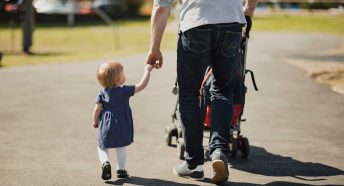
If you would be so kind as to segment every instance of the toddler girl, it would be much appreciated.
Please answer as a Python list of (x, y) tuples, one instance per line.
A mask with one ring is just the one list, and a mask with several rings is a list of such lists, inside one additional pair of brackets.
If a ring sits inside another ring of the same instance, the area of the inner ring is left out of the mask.
[(103, 88), (96, 97), (96, 103), (93, 114), (93, 127), (98, 128), (99, 126), (98, 141), (98, 154), (102, 167), (102, 177), (105, 181), (111, 179), (111, 166), (109, 162), (108, 151), (109, 148), (115, 148), (117, 157), (117, 178), (125, 178), (129, 176), (125, 169), (126, 157), (126, 146), (130, 145), (133, 141), (133, 124), (132, 113), (129, 104), (129, 98), (146, 87), (148, 83), (152, 69), (152, 65), (146, 65), (144, 73), (140, 83), (133, 85), (123, 85), (126, 79), (123, 69), (123, 67), (120, 63), (108, 62), (101, 65), (97, 71), (97, 79)]

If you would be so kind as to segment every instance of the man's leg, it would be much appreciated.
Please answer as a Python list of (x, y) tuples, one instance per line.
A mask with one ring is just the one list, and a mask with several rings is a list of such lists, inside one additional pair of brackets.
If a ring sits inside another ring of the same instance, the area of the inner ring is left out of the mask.
[[(202, 142), (203, 142), (203, 125), (201, 119), (201, 113), (199, 105), (199, 92), (200, 88), (206, 68), (210, 61), (210, 57), (211, 49), (210, 45), (211, 29), (206, 27), (198, 27), (190, 30), (180, 35), (178, 43), (177, 56), (177, 76), (179, 87), (179, 108), (182, 126), (183, 126), (183, 136), (187, 153), (186, 158), (186, 163), (174, 169), (175, 173), (181, 176), (186, 176), (192, 173), (185, 169), (193, 170), (199, 166), (204, 164), (204, 154)], [(203, 176), (203, 169), (202, 171), (202, 178)]]
[(214, 171), (214, 175), (212, 179), (215, 182), (222, 182), (228, 180), (228, 170), (227, 159), (229, 152), (228, 144), (230, 135), (230, 125), (233, 114), (233, 90), (235, 83), (235, 73), (237, 73), (238, 54), (240, 46), (241, 34), (242, 25), (238, 24), (222, 24), (218, 26), (218, 33), (215, 37), (217, 42), (216, 45), (217, 46), (213, 56), (212, 63), (214, 78), (210, 91), (211, 95), (212, 112), (211, 119), (211, 132), (209, 146), (213, 164)]

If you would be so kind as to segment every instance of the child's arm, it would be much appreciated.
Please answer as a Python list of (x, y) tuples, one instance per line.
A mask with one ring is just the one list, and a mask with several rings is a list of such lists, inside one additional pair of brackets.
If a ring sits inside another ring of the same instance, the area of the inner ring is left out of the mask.
[(94, 128), (98, 128), (99, 116), (102, 109), (102, 104), (98, 103), (97, 103), (94, 108), (93, 115), (93, 124)]
[(151, 72), (153, 67), (151, 66), (153, 65), (146, 65), (145, 70), (145, 71), (141, 80), (140, 83), (136, 84), (135, 87), (135, 93), (137, 93), (144, 89), (147, 85), (149, 81), (150, 77), (150, 72)]

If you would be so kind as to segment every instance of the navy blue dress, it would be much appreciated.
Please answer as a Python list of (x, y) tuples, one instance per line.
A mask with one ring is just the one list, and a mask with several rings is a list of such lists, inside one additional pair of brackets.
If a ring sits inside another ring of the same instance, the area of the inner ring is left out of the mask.
[(111, 148), (122, 147), (130, 145), (133, 141), (134, 132), (133, 129), (133, 125), (132, 112), (129, 103), (129, 98), (134, 95), (135, 91), (135, 86), (127, 86), (123, 85), (125, 86), (101, 90), (96, 98), (96, 103), (101, 103), (103, 108), (100, 115), (99, 119), (99, 123), (98, 144), (100, 148)]

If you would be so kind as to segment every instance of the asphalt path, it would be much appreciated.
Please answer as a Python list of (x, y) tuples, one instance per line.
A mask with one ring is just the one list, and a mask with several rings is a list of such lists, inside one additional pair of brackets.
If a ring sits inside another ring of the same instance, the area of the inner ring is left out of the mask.
[[(95, 77), (96, 69), (105, 60), (8, 68), (0, 69), (0, 185), (173, 185), (212, 185), (210, 181), (211, 171), (210, 161), (205, 163), (205, 180), (201, 182), (175, 176), (172, 171), (173, 167), (181, 162), (176, 155), (176, 148), (165, 146), (164, 128), (171, 123), (171, 116), (177, 97), (171, 93), (176, 75), (176, 52), (164, 52), (165, 63), (162, 69), (153, 71), (151, 80), (146, 90), (131, 98), (135, 129), (134, 143), (128, 147), (128, 156), (127, 169), (132, 177), (125, 179), (113, 179), (107, 182), (101, 180), (101, 166), (98, 160), (96, 148), (97, 131), (92, 126), (92, 113), (95, 97), (100, 88)], [(230, 176), (227, 185), (344, 185), (344, 96), (332, 92), (328, 86), (319, 84), (305, 76), (303, 71), (284, 62), (288, 60), (338, 47), (340, 43), (339, 37), (321, 34), (269, 33), (252, 33), (248, 50), (248, 68), (254, 71), (260, 92), (255, 92), (251, 83), (247, 81), (248, 91), (244, 117), (248, 120), (242, 125), (242, 133), (250, 139), (251, 153), (248, 159), (238, 157), (230, 162)], [(144, 69), (145, 54), (126, 57), (116, 57), (112, 58), (124, 64), (128, 85), (139, 81)], [(115, 151), (110, 151), (113, 165), (115, 164)], [(344, 61), (340, 56), (339, 61)]]

